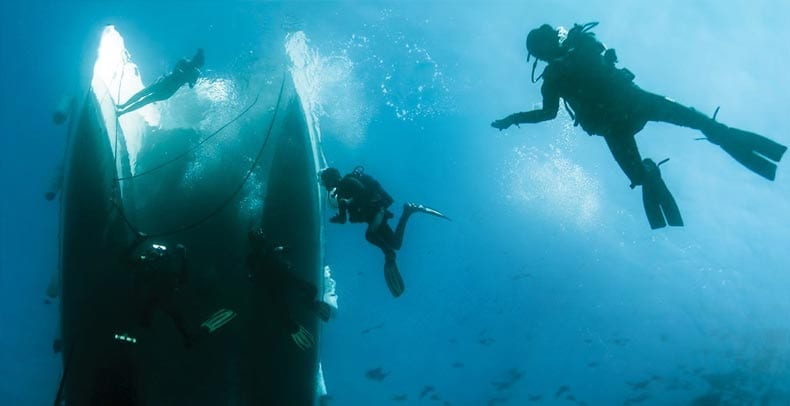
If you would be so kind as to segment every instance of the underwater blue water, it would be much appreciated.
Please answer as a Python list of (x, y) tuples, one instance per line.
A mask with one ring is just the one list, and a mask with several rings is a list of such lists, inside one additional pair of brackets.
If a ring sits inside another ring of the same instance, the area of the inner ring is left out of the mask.
[[(563, 112), (556, 121), (497, 132), (488, 123), (513, 112), (529, 110), (540, 101), (539, 84), (530, 83), (524, 40), (527, 31), (544, 23), (569, 27), (575, 22), (600, 21), (596, 34), (636, 76), (638, 85), (709, 113), (721, 105), (720, 121), (790, 144), (790, 104), (788, 3), (777, 1), (725, 2), (638, 2), (617, 1), (442, 2), (101, 2), (1, 3), (0, 8), (0, 71), (3, 77), (0, 224), (0, 404), (45, 405), (55, 397), (61, 361), (50, 349), (57, 330), (57, 302), (46, 305), (44, 293), (57, 264), (57, 206), (41, 199), (64, 151), (65, 129), (51, 125), (50, 115), (62, 94), (84, 92), (93, 65), (95, 41), (105, 23), (117, 26), (148, 82), (199, 46), (206, 50), (208, 75), (223, 76), (269, 63), (274, 70), (284, 67), (282, 40), (288, 30), (303, 30), (321, 61), (318, 80), (324, 150), (329, 163), (347, 172), (360, 163), (401, 203), (413, 200), (442, 209), (454, 222), (414, 216), (398, 261), (408, 289), (403, 297), (393, 300), (383, 283), (381, 254), (365, 242), (362, 225), (329, 226), (327, 258), (337, 280), (341, 311), (322, 331), (321, 356), (327, 387), (336, 405), (434, 404), (641, 404), (790, 404), (790, 283), (788, 254), (790, 185), (785, 162), (772, 183), (753, 175), (690, 129), (650, 123), (637, 139), (644, 157), (673, 159), (661, 170), (684, 215), (686, 227), (651, 231), (644, 216), (639, 191), (632, 191), (600, 138), (586, 136)], [(381, 380), (369, 379), (365, 373), (380, 367), (387, 375)]]

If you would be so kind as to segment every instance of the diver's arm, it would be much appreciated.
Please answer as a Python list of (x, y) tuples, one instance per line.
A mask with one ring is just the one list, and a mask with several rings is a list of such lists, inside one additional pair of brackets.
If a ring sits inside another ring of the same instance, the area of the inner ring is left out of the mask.
[(339, 211), (337, 215), (331, 218), (330, 221), (334, 223), (345, 223), (347, 219), (347, 213), (348, 209), (353, 203), (356, 196), (359, 196), (364, 189), (364, 186), (357, 180), (350, 176), (345, 176), (340, 182), (336, 190), (338, 201), (338, 207)]
[(330, 219), (330, 222), (342, 224), (347, 221), (347, 204), (348, 204), (346, 199), (338, 199), (338, 213)]
[(128, 264), (134, 265), (138, 265), (144, 262), (139, 257), (134, 255), (135, 252), (146, 240), (145, 236), (141, 234), (138, 234), (134, 242), (126, 249), (122, 255), (121, 262)]
[(557, 115), (559, 108), (559, 95), (550, 81), (545, 80), (541, 89), (543, 97), (543, 105), (541, 109), (537, 109), (525, 112), (514, 113), (502, 119), (492, 122), (491, 126), (500, 130), (505, 129), (513, 125), (518, 125), (524, 123), (537, 123), (554, 119)]

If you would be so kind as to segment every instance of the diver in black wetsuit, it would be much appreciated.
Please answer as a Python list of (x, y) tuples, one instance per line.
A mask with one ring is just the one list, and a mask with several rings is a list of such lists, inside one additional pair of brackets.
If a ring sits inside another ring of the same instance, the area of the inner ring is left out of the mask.
[(598, 23), (591, 23), (583, 25), (575, 25), (562, 42), (560, 30), (544, 25), (529, 32), (526, 43), (529, 54), (549, 64), (541, 76), (544, 80), (541, 88), (543, 108), (526, 112), (516, 113), (490, 123), (499, 130), (524, 123), (536, 123), (556, 118), (561, 97), (570, 115), (589, 135), (602, 135), (618, 164), (628, 177), (632, 188), (641, 184), (646, 213), (652, 229), (667, 225), (682, 226), (683, 222), (674, 200), (660, 176), (659, 165), (649, 159), (642, 160), (634, 138), (649, 121), (665, 122), (702, 131), (709, 141), (719, 146), (739, 162), (762, 177), (771, 180), (775, 178), (776, 167), (787, 148), (763, 136), (724, 125), (698, 112), (669, 99), (643, 90), (633, 83), (634, 75), (626, 69), (615, 67), (617, 56), (613, 49), (606, 49), (589, 30)]
[(381, 249), (385, 257), (385, 265), (384, 270), (386, 283), (393, 296), (397, 297), (403, 294), (405, 287), (396, 263), (396, 252), (401, 248), (406, 225), (411, 215), (420, 212), (433, 215), (450, 220), (445, 215), (433, 209), (414, 203), (404, 203), (402, 214), (394, 232), (386, 221), (394, 216), (387, 208), (395, 201), (373, 177), (364, 173), (363, 167), (357, 167), (353, 172), (342, 177), (338, 169), (330, 167), (323, 169), (320, 173), (320, 179), (322, 184), (331, 195), (337, 198), (339, 212), (329, 221), (341, 224), (348, 220), (352, 223), (367, 223), (368, 227), (365, 235), (367, 241)]
[(176, 243), (175, 250), (170, 250), (167, 246), (160, 244), (147, 244), (143, 250), (137, 250), (145, 241), (144, 237), (139, 239), (131, 246), (127, 255), (127, 264), (133, 267), (135, 290), (141, 310), (140, 315), (140, 324), (147, 329), (151, 326), (154, 310), (159, 309), (165, 313), (171, 318), (182, 337), (185, 347), (191, 347), (194, 338), (187, 329), (182, 312), (176, 303), (176, 294), (181, 286), (186, 283), (188, 276), (188, 270), (185, 246)]
[(331, 308), (329, 304), (317, 299), (318, 290), (314, 284), (305, 281), (294, 275), (291, 264), (284, 256), (285, 248), (272, 243), (260, 227), (249, 231), (250, 253), (247, 258), (250, 279), (257, 284), (262, 285), (265, 290), (265, 294), (271, 300), (270, 304), (279, 324), (290, 336), (297, 347), (302, 350), (307, 350), (315, 345), (315, 340), (312, 334), (300, 324), (293, 320), (289, 310), (288, 299), (291, 295), (295, 295), (300, 303), (312, 310), (324, 321), (328, 321), (331, 315)]
[(220, 309), (202, 323), (197, 332), (193, 333), (188, 329), (182, 312), (176, 302), (177, 298), (177, 292), (186, 284), (188, 277), (188, 267), (185, 247), (180, 244), (176, 244), (173, 251), (163, 244), (147, 244), (143, 250), (138, 249), (146, 240), (143, 235), (138, 235), (137, 240), (131, 245), (126, 254), (126, 263), (133, 268), (135, 291), (140, 309), (140, 324), (147, 329), (151, 326), (154, 312), (158, 309), (167, 314), (173, 321), (182, 338), (185, 347), (189, 348), (233, 319), (236, 315), (232, 310)]
[(165, 100), (171, 97), (181, 87), (185, 84), (188, 84), (190, 88), (194, 87), (200, 75), (200, 69), (204, 64), (205, 61), (203, 49), (198, 49), (196, 53), (191, 60), (180, 59), (171, 73), (161, 76), (157, 81), (143, 89), (131, 97), (124, 103), (117, 106), (117, 112), (119, 116), (138, 109), (153, 102)]

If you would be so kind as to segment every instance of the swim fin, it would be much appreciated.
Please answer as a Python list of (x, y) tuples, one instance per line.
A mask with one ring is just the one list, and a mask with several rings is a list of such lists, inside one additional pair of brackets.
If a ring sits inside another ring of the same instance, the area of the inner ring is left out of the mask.
[(405, 203), (404, 206), (404, 212), (410, 214), (414, 214), (412, 213), (419, 212), (429, 214), (435, 216), (451, 221), (451, 219), (447, 216), (437, 210), (431, 208), (420, 204), (412, 203)]
[(210, 334), (214, 332), (235, 318), (237, 314), (231, 310), (225, 309), (220, 309), (211, 316), (205, 321), (201, 325), (202, 329), (203, 328)]
[(397, 298), (403, 294), (405, 290), (405, 286), (402, 278), (398, 269), (396, 262), (393, 260), (387, 260), (385, 263), (384, 272), (385, 280), (390, 291), (393, 296)]
[(651, 229), (664, 228), (667, 224), (671, 226), (683, 226), (684, 224), (678, 207), (674, 198), (661, 177), (659, 165), (663, 164), (666, 160), (656, 164), (652, 159), (644, 159), (642, 163), (645, 169), (646, 179), (642, 187), (642, 195), (644, 207)]
[(775, 162), (779, 162), (786, 151), (787, 147), (761, 135), (727, 126), (716, 122), (709, 130), (703, 131), (709, 141), (719, 146), (741, 164), (757, 174), (769, 180), (775, 180), (776, 166)]
[(292, 340), (299, 350), (304, 351), (311, 349), (316, 344), (315, 339), (313, 335), (305, 328), (299, 324), (298, 330), (290, 335)]
[(328, 303), (321, 301), (316, 300), (313, 304), (313, 310), (324, 322), (328, 322), (331, 316), (332, 312), (332, 308)]

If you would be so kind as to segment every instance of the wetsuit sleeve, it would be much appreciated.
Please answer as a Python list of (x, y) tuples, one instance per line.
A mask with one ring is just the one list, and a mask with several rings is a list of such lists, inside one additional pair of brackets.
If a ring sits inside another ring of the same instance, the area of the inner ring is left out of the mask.
[(123, 253), (121, 258), (121, 262), (128, 265), (139, 265), (144, 262), (134, 255), (135, 251), (147, 240), (144, 238), (137, 238)]
[(547, 71), (544, 77), (544, 81), (541, 90), (543, 101), (543, 105), (541, 109), (532, 110), (527, 112), (514, 113), (508, 117), (513, 124), (530, 123), (536, 123), (554, 119), (557, 115), (559, 108), (559, 93), (551, 71), (547, 67)]
[(340, 182), (337, 188), (338, 206), (339, 211), (335, 218), (339, 221), (345, 222), (347, 215), (348, 208), (358, 199), (364, 191), (364, 187), (361, 182), (354, 178), (346, 175)]

